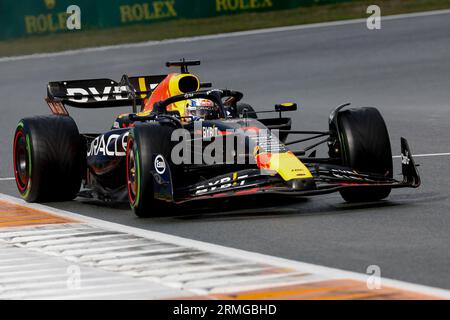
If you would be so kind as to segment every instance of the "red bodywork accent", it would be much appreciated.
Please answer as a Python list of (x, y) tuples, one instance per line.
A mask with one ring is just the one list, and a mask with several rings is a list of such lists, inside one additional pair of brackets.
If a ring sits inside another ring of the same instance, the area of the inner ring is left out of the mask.
[[(172, 73), (168, 74), (164, 80), (160, 82), (154, 90), (149, 98), (145, 100), (144, 104), (144, 108), (143, 111), (146, 112), (151, 112), (155, 103), (166, 99), (170, 97), (171, 97), (170, 89), (169, 86), (171, 78), (177, 74)], [(166, 107), (169, 112), (171, 109), (171, 105), (170, 105)]]
[(258, 191), (262, 189), (258, 187), (254, 188), (245, 190), (237, 191), (233, 194), (237, 195), (243, 195), (250, 194), (258, 192)]
[(258, 168), (263, 169), (270, 169), (270, 162), (273, 154), (264, 152), (265, 153), (257, 154), (255, 157), (255, 158)]
[(58, 101), (53, 101), (48, 98), (45, 99), (45, 100), (53, 114), (58, 115), (63, 115), (68, 116), (69, 114), (62, 102)]

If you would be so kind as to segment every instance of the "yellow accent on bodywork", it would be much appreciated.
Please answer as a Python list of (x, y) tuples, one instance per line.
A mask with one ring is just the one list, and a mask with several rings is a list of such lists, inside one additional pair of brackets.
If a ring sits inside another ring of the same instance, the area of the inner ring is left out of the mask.
[(192, 74), (173, 74), (173, 75), (170, 79), (169, 84), (169, 88), (170, 96), (173, 96), (186, 93), (180, 90), (179, 85), (180, 80), (186, 77), (192, 77), (196, 79), (197, 81), (197, 86), (195, 90), (194, 91), (198, 90), (200, 86), (200, 81), (196, 75)]
[[(185, 77), (194, 77), (197, 81), (197, 86), (195, 90), (193, 91), (197, 91), (200, 87), (200, 81), (197, 76), (196, 76), (192, 74), (172, 74), (174, 75), (170, 78), (169, 85), (169, 95), (172, 96), (183, 94), (185, 93), (180, 90), (179, 85), (180, 80)], [(185, 112), (186, 108), (186, 101), (178, 101), (178, 102), (171, 104), (168, 108), (168, 110), (174, 111), (178, 111), (181, 117), (185, 117), (186, 116)]]
[(270, 170), (274, 170), (284, 179), (282, 180), (288, 181), (293, 179), (297, 179), (312, 178), (312, 175), (308, 168), (291, 152), (277, 153), (273, 153), (271, 156), (269, 166)]
[[(145, 80), (145, 78), (141, 77), (139, 79), (139, 85), (140, 91), (145, 91), (143, 92), (147, 91)], [(145, 93), (143, 94), (141, 94), (141, 98), (146, 98), (147, 94)]]
[(141, 117), (148, 116), (151, 114), (151, 111), (141, 111), (143, 112), (136, 113), (136, 115)]

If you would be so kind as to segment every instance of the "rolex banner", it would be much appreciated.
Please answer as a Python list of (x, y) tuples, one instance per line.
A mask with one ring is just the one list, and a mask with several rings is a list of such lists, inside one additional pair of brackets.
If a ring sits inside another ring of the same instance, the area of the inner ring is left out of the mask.
[(60, 0), (0, 0), (0, 40), (23, 37), (33, 35), (50, 34), (60, 32), (83, 32), (84, 30), (125, 26), (123, 25), (152, 23), (174, 19), (184, 19), (209, 17), (246, 12), (254, 12), (287, 9), (315, 4), (341, 2), (350, 0), (152, 0)]

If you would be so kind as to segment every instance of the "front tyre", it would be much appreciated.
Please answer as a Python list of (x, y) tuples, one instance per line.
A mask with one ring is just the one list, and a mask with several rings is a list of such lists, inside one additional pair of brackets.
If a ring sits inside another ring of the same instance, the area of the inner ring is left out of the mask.
[(16, 129), (13, 144), (13, 167), (18, 190), (22, 198), (28, 202), (63, 201), (75, 198), (80, 189), (82, 176), (83, 160), (85, 156), (85, 149), (77, 127), (73, 119), (67, 116), (49, 115), (22, 119)]
[[(340, 111), (338, 115), (339, 137), (341, 145), (340, 149), (342, 164), (359, 172), (373, 173), (385, 176), (387, 178), (393, 178), (393, 165), (390, 141), (385, 122), (379, 111), (375, 108), (370, 107), (350, 109), (344, 111)], [(391, 187), (357, 187), (344, 189), (340, 191), (341, 196), (348, 202), (364, 202), (377, 201), (388, 197), (391, 191)]]
[(171, 207), (170, 190), (164, 194), (164, 186), (156, 195), (155, 184), (155, 179), (161, 179), (162, 175), (169, 176), (169, 181), (174, 176), (169, 173), (175, 170), (171, 157), (172, 146), (171, 137), (174, 128), (170, 126), (164, 126), (157, 124), (137, 124), (130, 132), (127, 144), (126, 167), (127, 183), (129, 202), (131, 207), (136, 215), (140, 217), (144, 217), (157, 216), (167, 212), (165, 211)]

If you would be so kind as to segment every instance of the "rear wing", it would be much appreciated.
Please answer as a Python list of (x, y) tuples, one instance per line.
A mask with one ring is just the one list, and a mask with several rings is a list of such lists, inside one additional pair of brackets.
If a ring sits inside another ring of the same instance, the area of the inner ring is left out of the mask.
[(167, 76), (165, 75), (157, 75), (128, 77), (127, 75), (123, 75), (120, 83), (110, 79), (95, 79), (49, 82), (47, 89), (47, 97), (46, 101), (53, 113), (62, 114), (67, 114), (64, 105), (80, 108), (101, 108), (131, 106), (133, 107), (133, 112), (137, 112), (137, 104), (141, 104), (145, 98), (147, 98), (161, 81)]
[[(109, 79), (98, 79), (78, 80), (51, 82), (48, 85), (46, 102), (54, 114), (69, 115), (64, 105), (80, 108), (102, 108), (115, 107), (132, 106), (134, 113), (138, 112), (137, 107), (138, 103), (142, 106), (144, 99), (148, 98), (156, 87), (168, 76), (166, 75), (157, 75), (128, 77), (127, 75), (123, 75), (120, 82)], [(179, 61), (166, 62), (166, 67), (180, 67), (182, 73), (188, 73), (188, 66), (195, 66), (200, 65), (200, 61), (196, 60), (187, 60), (183, 59)], [(208, 88), (213, 85), (210, 83), (201, 83), (200, 88)]]

